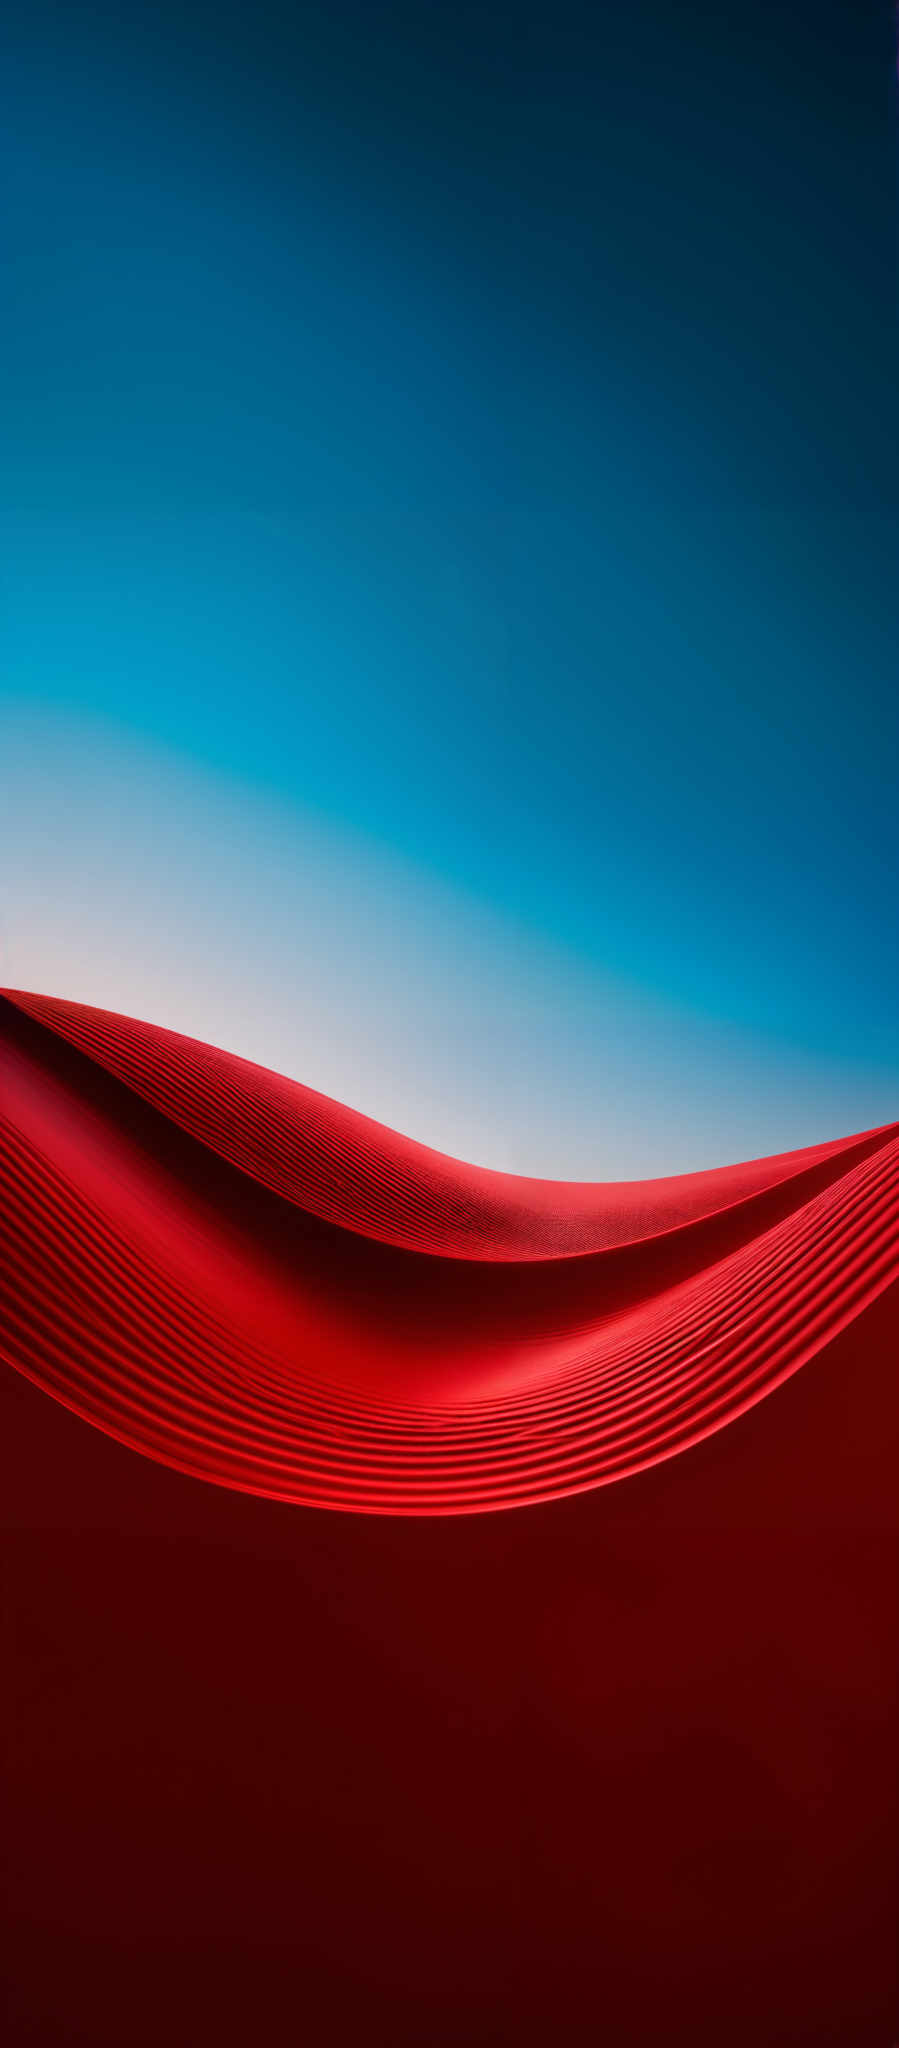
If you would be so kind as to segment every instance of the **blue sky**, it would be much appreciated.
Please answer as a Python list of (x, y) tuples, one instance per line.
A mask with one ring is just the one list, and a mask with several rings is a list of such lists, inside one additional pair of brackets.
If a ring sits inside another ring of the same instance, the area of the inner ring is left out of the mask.
[(819, 1139), (899, 1115), (896, 930), (896, 91), (889, 23), (833, 7), (759, 8), (723, 23), (701, 9), (316, 7), (206, 10), (37, 8), (11, 32), (4, 91), (5, 232), (13, 290), (4, 353), (4, 980), (154, 1016), (280, 1066), (450, 1151), (521, 1170), (606, 1178), (691, 1167)]

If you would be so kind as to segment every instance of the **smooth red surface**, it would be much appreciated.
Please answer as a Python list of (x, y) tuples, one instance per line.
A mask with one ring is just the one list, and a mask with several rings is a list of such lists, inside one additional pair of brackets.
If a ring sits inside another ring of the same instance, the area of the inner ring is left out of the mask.
[[(403, 1370), (413, 1415), (423, 1399), (415, 1332), (440, 1300), (444, 1357), (471, 1323), (498, 1343), (514, 1310), (540, 1351), (536, 1392), (546, 1402), (546, 1330), (561, 1275), (566, 1317), (595, 1315), (598, 1276), (608, 1317), (749, 1259), (767, 1234), (791, 1228), (784, 1268), (800, 1301), (804, 1250), (825, 1244), (861, 1278), (862, 1296), (825, 1271), (802, 1310), (807, 1322), (839, 1299), (853, 1311), (795, 1370), (709, 1436), (622, 1482), (504, 1513), (335, 1513), (197, 1482), (91, 1428), (17, 1370), (2, 1374), (8, 1685), (4, 1689), (8, 2038), (15, 2043), (184, 2044), (312, 2041), (317, 2044), (720, 2043), (876, 2048), (896, 2038), (897, 1644), (896, 1442), (899, 1287), (883, 1270), (896, 1234), (881, 1200), (894, 1138), (813, 1165), (694, 1229), (684, 1275), (685, 1237), (581, 1259), (522, 1260), (499, 1297), (489, 1291), (510, 1260), (433, 1260), (469, 1280), (456, 1321), (452, 1286), (394, 1288), (396, 1331), (413, 1319)], [(390, 1295), (380, 1264), (345, 1265), (357, 1232), (293, 1219), (301, 1212), (234, 1169), (40, 1024), (7, 1005), (4, 1109), (48, 1177), (89, 1206), (105, 1186), (112, 1221), (176, 1248), (188, 1267), (212, 1244), (238, 1313), (249, 1246), (270, 1334), (280, 1330), (285, 1273), (301, 1239), (303, 1288), (351, 1272), (354, 1314), (372, 1336)], [(63, 1262), (76, 1246), (62, 1206), (38, 1256)], [(383, 1396), (391, 1346), (367, 1356), (368, 1390)], [(392, 1279), (424, 1256), (378, 1243)], [(79, 1328), (108, 1328), (109, 1304), (92, 1294)], [(130, 1323), (109, 1372), (122, 1401)]]
[(2, 1005), (5, 1322), (0, 1344), (7, 1361), (77, 1412), (132, 1446), (200, 1478), (308, 1505), (414, 1515), (496, 1510), (565, 1496), (632, 1475), (720, 1429), (811, 1359), (899, 1274), (899, 1134), (895, 1127), (741, 1167), (654, 1183), (588, 1186), (518, 1180), (446, 1160), (280, 1077), (166, 1031), (50, 999), (20, 996)]

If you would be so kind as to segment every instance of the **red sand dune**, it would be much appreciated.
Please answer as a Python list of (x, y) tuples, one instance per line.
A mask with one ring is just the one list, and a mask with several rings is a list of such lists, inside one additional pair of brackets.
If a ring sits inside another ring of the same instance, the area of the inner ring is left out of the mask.
[(82, 1415), (136, 1448), (207, 1480), (297, 1502), (373, 1512), (448, 1513), (516, 1506), (569, 1494), (633, 1474), (727, 1424), (826, 1346), (899, 1272), (899, 1131), (896, 1126), (777, 1158), (655, 1182), (596, 1186), (523, 1180), (450, 1161), (292, 1082), (173, 1033), (72, 1004), (17, 993), (4, 1004), (6, 1336), (7, 1360)]
[(46, 998), (1, 998), (3, 1154), (3, 1412), (6, 2035), (13, 2048), (242, 2048), (254, 2041), (332, 2048), (655, 2048), (889, 2048), (897, 2027), (897, 1164), (896, 1127), (782, 1159), (634, 1188), (564, 1188), (461, 1168), (275, 1077), (161, 1031)]

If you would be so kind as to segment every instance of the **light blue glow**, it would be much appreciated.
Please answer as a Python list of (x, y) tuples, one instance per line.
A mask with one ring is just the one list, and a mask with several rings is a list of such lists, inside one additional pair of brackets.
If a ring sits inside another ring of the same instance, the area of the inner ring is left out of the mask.
[(15, 37), (3, 118), (13, 299), (4, 339), (6, 856), (4, 980), (134, 1009), (268, 1059), (450, 1150), (522, 1170), (595, 1175), (660, 1172), (808, 1142), (897, 1115), (895, 527), (891, 195), (833, 159), (830, 99), (790, 101), (788, 60), (750, 49), (737, 87), (712, 39), (702, 59), (664, 18), (600, 50), (585, 9), (502, 48), (457, 54), (433, 9), (402, 18), (357, 62), (362, 13), (301, 9), (305, 31), (223, 17), (203, 61), (175, 14), (158, 40), (142, 10), (89, 33), (55, 12)]

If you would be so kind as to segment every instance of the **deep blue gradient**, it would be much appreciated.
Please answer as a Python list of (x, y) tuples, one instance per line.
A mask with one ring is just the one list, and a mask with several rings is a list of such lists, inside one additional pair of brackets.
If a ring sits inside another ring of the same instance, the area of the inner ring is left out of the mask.
[[(897, 1026), (896, 297), (895, 55), (888, 12), (876, 6), (347, 6), (207, 8), (29, 9), (8, 38), (2, 117), (11, 290), (3, 346), (5, 693), (11, 705), (129, 747), (144, 746), (373, 844), (544, 947), (754, 1047), (759, 1063), (829, 1062), (847, 1075), (846, 1126), (869, 1083), (873, 1122), (899, 1115)], [(671, 1055), (674, 1164), (712, 1163), (733, 1149), (707, 1132), (696, 1161), (683, 1139), (704, 1083), (700, 1038), (692, 1059)], [(90, 962), (116, 941), (100, 893), (81, 930), (85, 987), (63, 987), (49, 936), (43, 986), (91, 998)], [(831, 1087), (823, 1129), (810, 1100), (783, 1145), (829, 1136), (841, 1104)], [(484, 1056), (501, 1076), (503, 1019), (485, 1004)], [(232, 843), (215, 922), (223, 929), (241, 849)], [(582, 1026), (576, 1071), (590, 1077), (590, 1024)], [(255, 914), (264, 923), (271, 878), (261, 866)], [(757, 1079), (759, 1145), (773, 1141)], [(25, 981), (12, 941), (2, 978)], [(17, 752), (17, 818), (30, 807)], [(735, 1051), (727, 1089), (739, 1096), (743, 1058)]]

